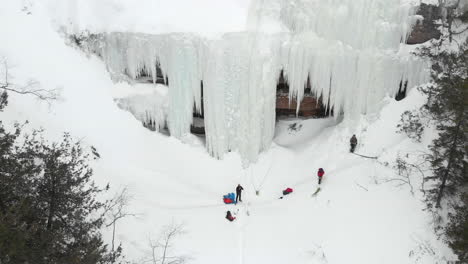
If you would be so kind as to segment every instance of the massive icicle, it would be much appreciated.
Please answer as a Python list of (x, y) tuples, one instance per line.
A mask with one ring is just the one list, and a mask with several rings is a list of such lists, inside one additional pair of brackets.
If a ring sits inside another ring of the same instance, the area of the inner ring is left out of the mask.
[(167, 117), (167, 121), (169, 129), (172, 135), (176, 137), (181, 137), (190, 131), (193, 110), (201, 111), (201, 89), (200, 85), (202, 72), (200, 64), (202, 60), (203, 44), (199, 38), (190, 35), (180, 34), (161, 35), (155, 36), (141, 34), (119, 33), (114, 33), (105, 36), (103, 50), (101, 51), (110, 71), (114, 73), (125, 73), (135, 79), (143, 70), (151, 76), (156, 83), (156, 67), (160, 64), (164, 74), (168, 76), (170, 81), (169, 98), (169, 103)]
[(412, 16), (414, 8), (397, 0), (335, 0), (321, 1), (299, 0), (290, 1), (284, 0), (278, 0), (282, 6), (276, 16), (292, 31), (292, 38), (289, 42), (283, 57), (283, 64), (291, 89), (290, 93), (297, 96), (299, 102), (302, 98), (305, 82), (310, 75), (313, 92), (319, 95), (323, 95), (324, 104), (330, 103), (329, 107), (334, 109), (335, 113), (343, 112), (349, 116), (375, 110), (376, 103), (386, 95), (393, 96), (397, 93), (401, 81), (408, 81), (410, 87), (425, 80), (425, 75), (421, 71), (420, 62), (411, 56), (399, 53), (401, 43), (406, 41), (414, 20)]
[(220, 157), (229, 150), (238, 150), (246, 160), (255, 160), (259, 152), (269, 146), (273, 137), (275, 121), (275, 109), (276, 81), (280, 71), (280, 65), (277, 57), (270, 55), (278, 52), (278, 47), (270, 44), (275, 43), (270, 37), (252, 33), (245, 34), (228, 34), (223, 39), (210, 43), (204, 77), (205, 85), (205, 121), (207, 137), (207, 147), (214, 156)]
[[(426, 81), (425, 63), (403, 51), (404, 43), (412, 25), (412, 7), (404, 4), (399, 0), (279, 0), (263, 1), (259, 0), (252, 3), (248, 32), (228, 33), (219, 39), (209, 40), (188, 34), (149, 35), (133, 33), (112, 33), (105, 36), (101, 51), (110, 71), (115, 75), (124, 73), (135, 79), (144, 70), (156, 81), (156, 64), (160, 66), (169, 80), (169, 100), (166, 118), (171, 135), (178, 137), (190, 132), (193, 111), (200, 111), (203, 103), (204, 108), (207, 149), (214, 156), (220, 158), (228, 151), (237, 150), (246, 162), (255, 161), (260, 151), (267, 149), (273, 138), (275, 119), (275, 87), (280, 71), (284, 70), (290, 85), (290, 97), (301, 101), (306, 80), (310, 77), (312, 89), (336, 115), (343, 113), (350, 117), (376, 110), (379, 102), (386, 96), (394, 96), (398, 91), (401, 82), (408, 82), (408, 88)], [(203, 102), (201, 92), (201, 81), (203, 81)]]
[(120, 98), (116, 100), (119, 107), (130, 112), (147, 127), (153, 130), (158, 131), (163, 130), (166, 126), (167, 113), (168, 105), (167, 100), (168, 102), (167, 94), (154, 91), (155, 92), (144, 94), (138, 94)]

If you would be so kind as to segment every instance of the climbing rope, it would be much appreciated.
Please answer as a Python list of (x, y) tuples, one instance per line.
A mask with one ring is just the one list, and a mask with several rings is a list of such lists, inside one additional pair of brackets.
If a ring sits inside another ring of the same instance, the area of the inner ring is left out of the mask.
[(259, 195), (260, 191), (264, 184), (273, 166), (275, 158), (275, 154), (273, 152), (273, 157), (267, 170), (262, 179), (262, 180), (258, 186), (258, 187), (255, 185), (253, 180), (252, 173), (252, 167), (249, 167), (249, 171), (250, 173), (249, 177), (251, 181), (251, 183), (255, 190), (257, 196)]

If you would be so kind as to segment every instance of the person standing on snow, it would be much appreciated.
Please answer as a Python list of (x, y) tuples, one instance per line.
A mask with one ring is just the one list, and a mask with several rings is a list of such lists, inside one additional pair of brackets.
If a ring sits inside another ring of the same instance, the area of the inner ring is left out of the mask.
[(354, 151), (357, 145), (357, 139), (355, 135), (354, 134), (350, 140), (350, 152), (353, 153), (354, 153)]
[(317, 173), (318, 177), (318, 183), (320, 186), (322, 179), (322, 178), (325, 173), (323, 169), (324, 168), (320, 168)]
[(241, 196), (242, 190), (243, 192), (243, 188), (239, 183), (238, 186), (236, 188), (236, 204), (238, 201), (242, 202)]

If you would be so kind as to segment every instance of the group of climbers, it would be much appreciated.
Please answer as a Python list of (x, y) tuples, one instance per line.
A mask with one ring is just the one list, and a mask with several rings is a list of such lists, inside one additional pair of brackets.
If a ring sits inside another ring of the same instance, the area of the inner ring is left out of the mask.
[(238, 186), (236, 188), (236, 193), (228, 193), (228, 194), (223, 196), (223, 200), (225, 204), (233, 204), (231, 203), (237, 204), (238, 202), (242, 202), (241, 194), (243, 190), (243, 188), (239, 183)]
[[(242, 202), (242, 191), (244, 190), (242, 186), (239, 183), (238, 186), (236, 188), (236, 194), (232, 193), (228, 194), (223, 197), (224, 203), (228, 204), (232, 203), (237, 204), (238, 202)], [(231, 211), (228, 210), (226, 213), (226, 219), (231, 222), (235, 220), (237, 218), (232, 215)], [(234, 197), (235, 195), (235, 199)]]
[[(357, 139), (355, 134), (354, 133), (350, 140), (350, 152), (353, 153), (354, 153), (355, 149), (357, 145)], [(318, 183), (320, 186), (323, 177), (325, 173), (326, 172), (322, 169), (324, 168), (319, 168), (318, 172), (317, 173), (318, 179)]]
[[(236, 191), (235, 200), (233, 196), (234, 192), (224, 196), (224, 201), (226, 204), (233, 203), (237, 204), (237, 202), (242, 202), (241, 194), (244, 189), (243, 188), (239, 183), (237, 187), (236, 186)], [(355, 135), (353, 135), (350, 140), (350, 152), (353, 154), (357, 145), (357, 139)], [(325, 172), (323, 168), (319, 168), (317, 173), (318, 179), (318, 184), (320, 185), (322, 181), (322, 179), (325, 174)], [(231, 211), (228, 210), (226, 213), (226, 219), (231, 222), (235, 220), (237, 218), (232, 215)], [(293, 192), (293, 188), (288, 188), (284, 190), (283, 191), (283, 195), (287, 195)], [(284, 197), (282, 196), (279, 198), (281, 199)]]

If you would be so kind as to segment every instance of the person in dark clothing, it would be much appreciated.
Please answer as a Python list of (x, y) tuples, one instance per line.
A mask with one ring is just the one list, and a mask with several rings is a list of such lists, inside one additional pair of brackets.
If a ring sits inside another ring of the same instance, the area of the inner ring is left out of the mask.
[(353, 135), (350, 140), (350, 152), (353, 153), (354, 153), (355, 149), (357, 145), (357, 139), (355, 135)]
[(226, 219), (232, 222), (233, 221), (237, 218), (233, 217), (230, 211), (227, 211), (226, 215)]
[(322, 179), (322, 178), (325, 173), (323, 169), (324, 168), (320, 168), (317, 173), (318, 177), (318, 183), (320, 186)]
[(236, 188), (236, 204), (238, 201), (242, 202), (241, 196), (242, 190), (243, 192), (243, 188), (239, 183), (238, 186)]

